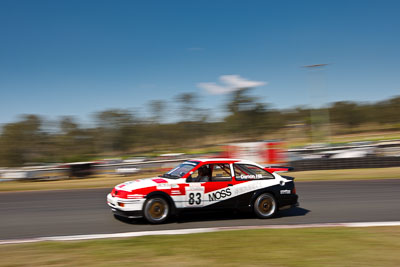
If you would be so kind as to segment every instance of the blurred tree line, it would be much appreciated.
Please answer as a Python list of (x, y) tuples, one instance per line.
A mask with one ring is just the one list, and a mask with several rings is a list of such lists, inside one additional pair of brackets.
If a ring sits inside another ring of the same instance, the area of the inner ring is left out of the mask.
[[(72, 117), (65, 116), (51, 123), (36, 115), (25, 115), (17, 122), (5, 124), (0, 130), (0, 166), (20, 166), (31, 163), (50, 162), (63, 162), (84, 161), (100, 156), (105, 156), (129, 155), (133, 153), (151, 151), (161, 151), (176, 148), (199, 147), (205, 138), (217, 141), (219, 137), (241, 138), (249, 140), (262, 139), (266, 134), (276, 133), (279, 138), (282, 132), (291, 125), (302, 125), (307, 132), (311, 125), (310, 115), (313, 110), (305, 107), (297, 107), (292, 109), (280, 110), (273, 109), (250, 94), (250, 88), (243, 88), (230, 94), (224, 107), (225, 117), (217, 121), (210, 120), (212, 111), (198, 107), (198, 97), (193, 93), (184, 93), (175, 98), (180, 108), (171, 111), (167, 102), (163, 100), (154, 100), (147, 104), (150, 116), (144, 118), (129, 110), (113, 109), (99, 112), (94, 115), (94, 125), (83, 127)], [(390, 124), (399, 126), (400, 102), (400, 96), (388, 100), (371, 104), (366, 104), (346, 101), (336, 102), (322, 109), (329, 111), (330, 123), (340, 125), (346, 129), (352, 129), (364, 124), (374, 123), (379, 125)], [(180, 119), (176, 122), (166, 122), (172, 113)]]

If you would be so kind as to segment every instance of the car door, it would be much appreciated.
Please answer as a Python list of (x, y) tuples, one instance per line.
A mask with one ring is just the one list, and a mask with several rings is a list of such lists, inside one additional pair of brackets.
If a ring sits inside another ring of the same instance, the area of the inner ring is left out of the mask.
[(205, 201), (206, 182), (205, 179), (206, 178), (203, 172), (200, 172), (201, 169), (208, 169), (210, 168), (209, 164), (201, 164), (193, 171), (189, 171), (189, 175), (186, 179), (186, 183), (184, 185), (185, 191), (185, 195), (183, 201), (182, 206), (187, 209), (196, 208), (201, 208), (207, 205)]
[(232, 187), (234, 182), (232, 176), (230, 163), (225, 163), (222, 162), (210, 164), (210, 168), (211, 172), (209, 181), (205, 182), (204, 185), (205, 190), (204, 193), (204, 206), (211, 208), (232, 208), (235, 206)]

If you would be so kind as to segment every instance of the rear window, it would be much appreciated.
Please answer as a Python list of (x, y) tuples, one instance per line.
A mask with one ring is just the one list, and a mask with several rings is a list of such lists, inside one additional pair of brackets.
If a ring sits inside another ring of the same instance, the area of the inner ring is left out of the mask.
[(236, 180), (240, 181), (241, 180), (251, 180), (270, 179), (274, 179), (274, 176), (270, 173), (261, 168), (258, 167), (253, 165), (247, 164), (234, 164), (234, 168)]

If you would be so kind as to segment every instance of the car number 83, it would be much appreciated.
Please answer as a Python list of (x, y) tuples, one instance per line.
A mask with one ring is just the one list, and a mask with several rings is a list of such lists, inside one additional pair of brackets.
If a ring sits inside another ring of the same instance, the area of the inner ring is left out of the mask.
[(189, 190), (191, 189), (186, 190), (186, 206), (189, 207), (198, 207), (203, 206), (203, 200), (204, 192), (204, 188), (201, 188), (201, 190)]
[(200, 205), (201, 203), (201, 197), (202, 197), (201, 193), (189, 193), (189, 197), (188, 202), (189, 205)]

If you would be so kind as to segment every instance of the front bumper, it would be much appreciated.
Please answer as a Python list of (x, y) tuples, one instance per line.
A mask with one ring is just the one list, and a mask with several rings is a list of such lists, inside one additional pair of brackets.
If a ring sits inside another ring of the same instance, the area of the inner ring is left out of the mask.
[(119, 216), (132, 219), (137, 218), (142, 218), (143, 216), (143, 212), (141, 211), (123, 211), (115, 208), (111, 208), (113, 214)]
[(116, 197), (114, 197), (110, 194), (108, 194), (107, 197), (107, 203), (108, 205), (111, 209), (114, 214), (120, 216), (128, 218), (139, 218), (143, 217), (143, 213), (142, 210), (145, 199), (124, 199)]

